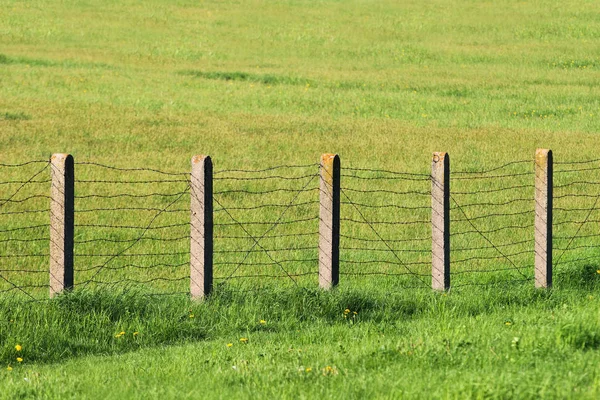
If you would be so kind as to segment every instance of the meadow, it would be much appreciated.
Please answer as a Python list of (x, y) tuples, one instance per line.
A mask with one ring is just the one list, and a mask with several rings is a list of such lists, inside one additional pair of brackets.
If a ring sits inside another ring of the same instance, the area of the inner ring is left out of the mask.
[[(597, 398), (600, 390), (600, 323), (598, 291), (597, 210), (599, 171), (595, 146), (599, 129), (600, 25), (593, 1), (487, 2), (461, 1), (241, 1), (57, 2), (8, 0), (0, 12), (0, 164), (48, 160), (51, 153), (70, 152), (76, 160), (75, 291), (50, 301), (27, 302), (47, 298), (48, 198), (35, 197), (25, 203), (5, 201), (20, 184), (0, 186), (0, 240), (12, 239), (0, 251), (3, 281), (0, 285), (0, 398), (185, 397), (232, 398)], [(206, 302), (194, 303), (187, 296), (189, 268), (189, 195), (186, 181), (194, 154), (210, 154), (215, 165), (215, 293)], [(342, 257), (340, 286), (329, 293), (317, 290), (318, 164), (321, 153), (338, 153), (342, 161)], [(533, 154), (536, 148), (552, 148), (556, 165), (556, 278), (553, 290), (533, 290)], [(429, 291), (430, 253), (430, 173), (432, 151), (447, 151), (452, 159), (453, 229), (453, 289), (442, 294)], [(39, 172), (40, 183), (25, 186), (18, 198), (50, 194), (44, 163), (0, 168), (0, 181), (22, 181)], [(260, 239), (286, 267), (253, 248), (249, 235)], [(141, 241), (139, 226), (156, 225)], [(27, 286), (26, 294), (12, 290), (11, 281)], [(100, 165), (169, 172), (114, 170)], [(394, 180), (398, 173), (408, 174), (425, 179)], [(291, 165), (297, 167), (257, 172), (239, 172)], [(136, 245), (129, 255), (121, 253), (128, 242)], [(14, 234), (23, 225), (41, 226)], [(474, 224), (487, 234), (470, 234)], [(115, 181), (153, 182), (121, 185)], [(406, 276), (403, 264), (415, 265)], [(507, 257), (497, 257), (497, 245)], [(240, 234), (240, 220), (248, 230)]]

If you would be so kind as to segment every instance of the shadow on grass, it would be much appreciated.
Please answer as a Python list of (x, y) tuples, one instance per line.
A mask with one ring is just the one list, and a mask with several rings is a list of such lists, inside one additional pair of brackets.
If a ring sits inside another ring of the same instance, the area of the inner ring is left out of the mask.
[[(469, 287), (459, 291), (440, 293), (429, 290), (398, 290), (390, 293), (374, 285), (369, 287), (339, 287), (328, 292), (315, 288), (288, 288), (266, 287), (257, 292), (245, 293), (236, 292), (233, 288), (222, 287), (205, 301), (193, 303), (187, 295), (161, 296), (149, 296), (142, 291), (131, 288), (120, 291), (101, 291), (77, 290), (40, 303), (23, 303), (11, 298), (0, 298), (0, 363), (10, 363), (18, 356), (29, 362), (55, 362), (67, 358), (90, 354), (116, 354), (147, 347), (237, 336), (243, 337), (249, 332), (279, 333), (292, 332), (309, 327), (323, 328), (329, 325), (353, 325), (367, 323), (382, 327), (417, 319), (451, 319), (498, 313), (504, 314), (525, 308), (532, 313), (556, 309), (567, 304), (578, 304), (597, 291), (600, 279), (595, 266), (585, 265), (562, 270), (555, 290), (536, 290), (531, 283), (506, 287)], [(575, 319), (573, 325), (565, 324), (557, 334), (557, 342), (578, 349), (600, 348), (600, 336), (596, 322), (582, 325)], [(24, 348), (20, 351), (14, 349), (17, 344)]]

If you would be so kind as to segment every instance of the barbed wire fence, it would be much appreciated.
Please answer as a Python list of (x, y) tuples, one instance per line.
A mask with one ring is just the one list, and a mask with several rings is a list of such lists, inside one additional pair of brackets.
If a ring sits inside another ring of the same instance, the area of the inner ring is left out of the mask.
[[(133, 288), (147, 295), (189, 295), (191, 286), (204, 284), (200, 297), (213, 290), (253, 292), (269, 287), (332, 287), (338, 283), (385, 290), (450, 289), (473, 286), (533, 284), (543, 272), (538, 259), (547, 257), (553, 270), (549, 273), (560, 279), (570, 274), (595, 273), (600, 254), (596, 241), (600, 234), (600, 159), (555, 162), (543, 178), (550, 186), (549, 199), (551, 237), (547, 249), (540, 252), (538, 187), (541, 174), (535, 159), (513, 161), (485, 170), (469, 169), (449, 172), (446, 183), (428, 171), (412, 172), (343, 166), (330, 155), (319, 163), (277, 166), (259, 169), (210, 169), (210, 206), (197, 190), (205, 190), (208, 180), (196, 185), (190, 171), (171, 172), (148, 168), (125, 168), (93, 162), (75, 162), (72, 239), (72, 281), (60, 280), (50, 265), (63, 264), (69, 269), (69, 255), (60, 235), (69, 235), (68, 230), (57, 229), (54, 224), (67, 226), (66, 217), (55, 211), (66, 205), (56, 198), (68, 192), (52, 173), (55, 167), (50, 160), (38, 160), (15, 164), (0, 164), (2, 174), (0, 204), (0, 295), (31, 301), (47, 299), (55, 279), (65, 287), (108, 290)], [(194, 200), (200, 199), (204, 226), (195, 237)], [(201, 274), (194, 272), (198, 265), (205, 267)]]

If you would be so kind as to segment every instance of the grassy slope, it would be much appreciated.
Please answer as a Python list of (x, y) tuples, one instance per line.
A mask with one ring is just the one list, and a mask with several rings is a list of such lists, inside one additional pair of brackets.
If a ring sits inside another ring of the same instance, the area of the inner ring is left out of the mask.
[[(336, 150), (347, 164), (427, 173), (431, 150), (449, 150), (456, 168), (488, 168), (498, 160), (529, 158), (536, 146), (554, 148), (556, 159), (596, 158), (595, 133), (599, 127), (598, 81), (600, 61), (597, 57), (600, 28), (591, 2), (504, 3), (501, 7), (493, 2), (286, 2), (266, 5), (262, 3), (131, 2), (52, 2), (8, 2), (0, 15), (0, 162), (13, 162), (46, 157), (50, 152), (71, 151), (76, 158), (125, 166), (146, 166), (185, 171), (193, 153), (211, 153), (218, 169), (317, 161), (319, 153)], [(494, 393), (498, 396), (576, 395), (575, 387), (593, 397), (599, 381), (592, 366), (599, 361), (594, 343), (581, 350), (579, 334), (596, 344), (597, 315), (587, 289), (570, 288), (554, 302), (532, 301), (526, 290), (517, 294), (525, 300), (507, 306), (500, 300), (496, 310), (469, 312), (470, 304), (495, 298), (466, 291), (455, 293), (459, 306), (438, 317), (436, 297), (426, 297), (415, 304), (421, 312), (404, 323), (402, 315), (390, 314), (349, 328), (341, 322), (341, 311), (350, 305), (342, 294), (317, 301), (314, 309), (322, 308), (322, 302), (334, 303), (330, 316), (324, 312), (309, 324), (293, 313), (273, 333), (252, 335), (250, 345), (227, 350), (225, 343), (234, 342), (262, 317), (275, 324), (281, 318), (263, 314), (264, 304), (241, 305), (239, 312), (252, 315), (238, 324), (239, 315), (228, 314), (220, 329), (176, 333), (165, 327), (185, 314), (188, 306), (182, 303), (152, 319), (158, 333), (144, 344), (170, 343), (165, 331), (177, 341), (207, 336), (208, 340), (165, 351), (161, 348), (98, 359), (77, 359), (58, 364), (27, 364), (30, 360), (53, 362), (64, 350), (66, 356), (134, 350), (111, 345), (114, 333), (138, 320), (137, 311), (115, 320), (96, 313), (81, 313), (97, 330), (99, 344), (92, 346), (77, 328), (54, 348), (44, 335), (36, 336), (26, 324), (30, 319), (56, 333), (58, 323), (68, 316), (44, 317), (44, 308), (23, 311), (23, 325), (17, 330), (4, 321), (3, 361), (14, 359), (12, 340), (22, 342), (27, 350), (26, 365), (5, 374), (9, 395), (31, 389), (20, 378), (33, 378), (35, 390), (99, 395), (97, 385), (84, 385), (85, 380), (100, 381), (105, 372), (114, 379), (129, 375), (129, 383), (109, 385), (116, 397), (146, 381), (175, 398), (179, 390), (209, 380), (224, 397), (224, 391), (287, 394), (324, 390), (335, 398), (343, 393), (392, 395), (389, 389), (446, 395), (443, 385), (435, 386), (436, 379), (454, 383), (446, 394), (450, 397)], [(316, 375), (327, 365), (335, 365), (341, 374), (313, 382), (299, 377), (298, 366), (311, 367)], [(312, 353), (300, 362), (286, 350), (299, 342)], [(198, 360), (214, 359), (204, 377), (190, 378), (188, 371), (198, 371)], [(240, 359), (249, 361), (249, 375), (236, 375), (228, 368)], [(405, 356), (408, 348), (422, 342), (416, 361)], [(516, 384), (515, 393), (495, 386), (494, 381)], [(561, 340), (563, 329), (576, 331), (566, 345)], [(374, 283), (361, 296), (381, 296)], [(520, 352), (511, 347), (512, 337), (523, 338)], [(272, 365), (256, 354), (270, 350)], [(136, 369), (136, 360), (153, 366), (146, 370)], [(381, 342), (380, 331), (387, 329), (389, 341)], [(512, 328), (503, 324), (507, 318), (515, 319)], [(372, 378), (372, 389), (360, 392)], [(191, 358), (179, 354), (192, 349)]]

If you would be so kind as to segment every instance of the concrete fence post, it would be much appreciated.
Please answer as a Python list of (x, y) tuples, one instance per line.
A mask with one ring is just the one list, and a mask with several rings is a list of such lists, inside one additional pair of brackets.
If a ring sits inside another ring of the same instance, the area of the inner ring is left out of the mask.
[(535, 287), (540, 288), (552, 287), (552, 214), (553, 198), (553, 160), (552, 151), (547, 149), (537, 149), (535, 155), (535, 261)]
[(69, 154), (53, 154), (51, 158), (51, 186), (50, 223), (50, 298), (66, 290), (72, 289), (74, 283), (73, 260), (74, 232), (74, 158)]
[(448, 154), (443, 152), (434, 152), (432, 160), (432, 254), (432, 288), (435, 290), (447, 290), (450, 286), (450, 159)]
[(330, 289), (339, 283), (339, 254), (340, 232), (340, 171), (341, 167), (339, 155), (335, 154), (323, 154), (321, 157), (320, 168), (320, 210), (319, 233), (319, 286), (324, 289)]
[(213, 285), (213, 168), (210, 156), (197, 155), (191, 158), (192, 169), (190, 185), (191, 195), (191, 230), (190, 263), (190, 292), (192, 299), (200, 299), (206, 296), (212, 291)]

